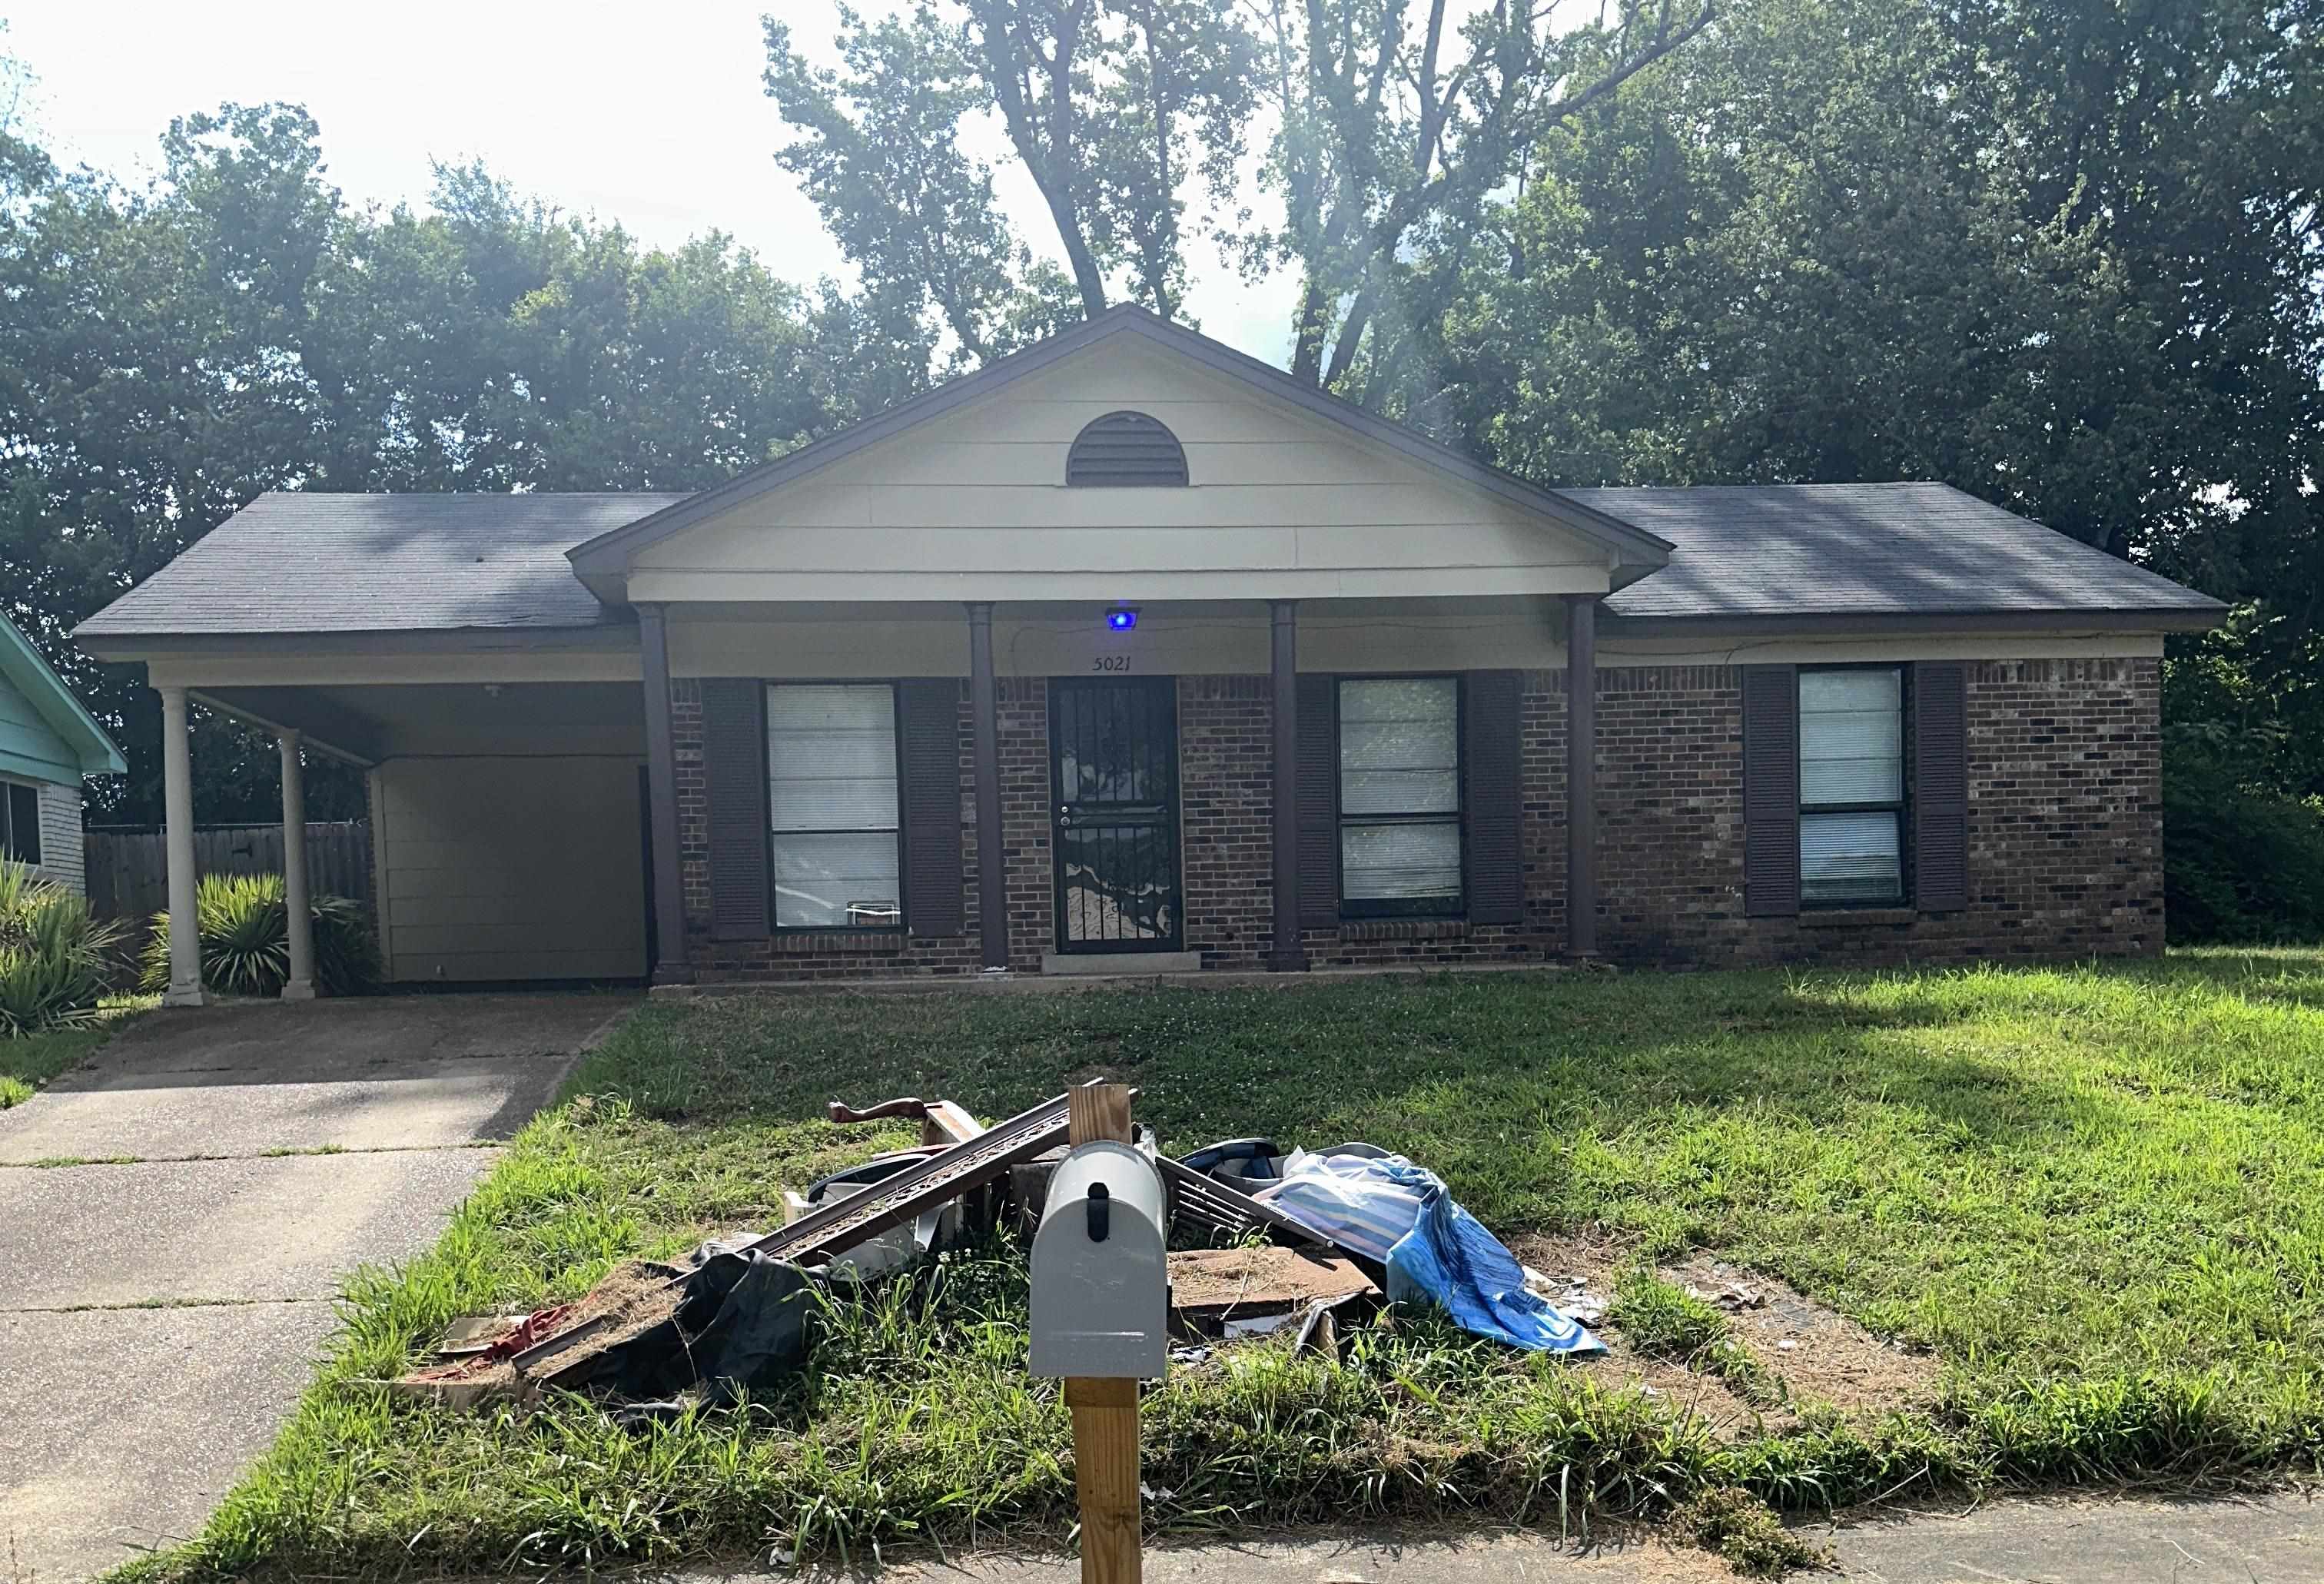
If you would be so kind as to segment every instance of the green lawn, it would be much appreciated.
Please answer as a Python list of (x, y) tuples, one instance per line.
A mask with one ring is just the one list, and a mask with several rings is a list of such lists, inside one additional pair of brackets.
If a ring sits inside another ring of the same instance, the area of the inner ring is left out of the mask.
[(1947, 1367), (1940, 1404), (1867, 1425), (1810, 1411), (1800, 1427), (1726, 1442), (1659, 1403), (1410, 1319), (1359, 1332), (1343, 1366), (1248, 1344), (1148, 1396), (1148, 1481), (1174, 1492), (1151, 1515), (1176, 1531), (1417, 1516), (1574, 1524), (1585, 1513), (1654, 1511), (1738, 1485), (1788, 1508), (1858, 1502), (1902, 1487), (2141, 1479), (2186, 1487), (2324, 1464), (2324, 953), (2187, 953), (2140, 967), (1897, 974), (1536, 975), (1008, 996), (739, 998), (649, 1008), (576, 1073), (570, 1101), (531, 1125), (430, 1256), (351, 1285), (348, 1339), (281, 1441), (173, 1570), (378, 1570), (886, 1542), (1069, 1533), (1065, 1417), (1052, 1386), (1025, 1377), (1021, 1268), (1001, 1255), (956, 1262), (925, 1310), (897, 1300), (837, 1314), (807, 1376), (750, 1410), (623, 1432), (582, 1401), (466, 1415), (396, 1402), (362, 1381), (394, 1373), (446, 1319), (581, 1292), (616, 1258), (778, 1219), (779, 1191), (894, 1139), (808, 1121), (831, 1096), (948, 1095), (997, 1119), (1101, 1069), (1140, 1084), (1139, 1111), (1174, 1148), (1253, 1132), (1317, 1144), (1367, 1137), (1436, 1167), (1472, 1211), (1505, 1234), (1602, 1223), (1656, 1256), (1701, 1246), (1779, 1275), (1877, 1331), (1934, 1346)]
[(82, 1027), (56, 1029), (17, 1039), (0, 1039), (0, 1110), (23, 1103), (49, 1081), (81, 1063), (116, 1032), (123, 1019), (158, 1002), (158, 998), (145, 997), (107, 998), (97, 1021)]

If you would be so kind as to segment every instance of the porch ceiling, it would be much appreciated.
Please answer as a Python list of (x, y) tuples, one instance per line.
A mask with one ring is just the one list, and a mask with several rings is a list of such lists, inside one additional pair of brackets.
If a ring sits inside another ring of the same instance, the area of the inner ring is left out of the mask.
[(202, 687), (197, 696), (232, 715), (265, 728), (299, 730), (319, 750), (362, 763), (417, 755), (643, 755), (645, 743), (643, 704), (638, 684), (616, 682), (466, 682), (439, 685), (409, 684)]

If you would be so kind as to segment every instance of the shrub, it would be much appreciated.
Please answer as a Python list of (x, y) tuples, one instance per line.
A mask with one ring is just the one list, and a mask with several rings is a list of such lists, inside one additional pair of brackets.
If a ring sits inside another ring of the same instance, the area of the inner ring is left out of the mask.
[(51, 881), (37, 877), (23, 864), (0, 860), (0, 1037), (18, 1038), (43, 1029), (88, 1022), (93, 1018), (107, 981), (106, 953), (120, 938), (117, 926), (93, 919), (85, 899)]
[(2324, 814), (2307, 802), (2241, 786), (2213, 763), (2167, 761), (2163, 795), (2166, 921), (2173, 942), (2271, 943), (2324, 939)]
[[(256, 996), (278, 996), (289, 974), (287, 916), (281, 876), (212, 874), (202, 878), (197, 890), (196, 910), (205, 987), (224, 993)], [(317, 990), (329, 995), (359, 994), (376, 987), (380, 971), (376, 946), (360, 905), (346, 898), (323, 894), (310, 901)], [(170, 978), (169, 913), (156, 913), (143, 960), (141, 983), (149, 991), (166, 988)]]

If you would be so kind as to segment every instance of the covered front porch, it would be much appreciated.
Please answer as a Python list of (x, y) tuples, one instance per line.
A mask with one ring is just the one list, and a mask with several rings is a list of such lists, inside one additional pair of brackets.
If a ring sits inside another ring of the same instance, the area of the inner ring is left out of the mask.
[[(1596, 595), (1580, 593), (1481, 598), (824, 603), (808, 605), (641, 601), (632, 626), (454, 646), (441, 640), (194, 648), (147, 658), (164, 705), (172, 912), (192, 905), (188, 705), (198, 702), (274, 733), (283, 759), (285, 852), (301, 853), (303, 758), (326, 754), (359, 767), (370, 791), (381, 944), (390, 981), (405, 984), (600, 980), (694, 981), (1330, 966), (1397, 961), (1526, 961), (1594, 949), (1594, 729), (1588, 692), (1569, 713), (1562, 684), (1569, 658), (1594, 668)], [(1449, 736), (1409, 724), (1373, 782), (1428, 782), (1434, 793), (1342, 816), (1342, 693), (1450, 711)], [(300, 863), (290, 868), (293, 996), (313, 993)], [(173, 943), (171, 1001), (201, 999), (198, 938)], [(1340, 894), (1349, 851), (1391, 893), (1370, 907)]]

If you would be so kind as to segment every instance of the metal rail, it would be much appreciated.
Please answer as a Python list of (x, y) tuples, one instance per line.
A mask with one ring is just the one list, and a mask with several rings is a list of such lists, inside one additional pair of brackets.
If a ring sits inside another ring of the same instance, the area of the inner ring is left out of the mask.
[(809, 1212), (784, 1228), (744, 1247), (744, 1250), (803, 1264), (828, 1257), (975, 1189), (1066, 1139), (1068, 1099), (1062, 1094), (862, 1192)]

